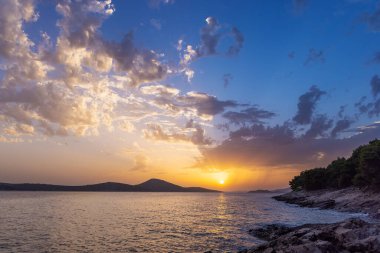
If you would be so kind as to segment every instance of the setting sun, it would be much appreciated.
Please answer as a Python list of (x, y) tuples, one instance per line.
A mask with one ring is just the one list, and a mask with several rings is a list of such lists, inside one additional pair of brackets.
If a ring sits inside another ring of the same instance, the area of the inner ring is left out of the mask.
[(219, 183), (220, 184), (222, 185), (226, 182), (224, 180), (220, 180)]

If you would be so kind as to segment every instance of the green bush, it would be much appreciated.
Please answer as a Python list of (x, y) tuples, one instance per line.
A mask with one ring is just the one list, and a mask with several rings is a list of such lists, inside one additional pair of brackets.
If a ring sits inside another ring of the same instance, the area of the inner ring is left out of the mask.
[(296, 176), (289, 182), (291, 189), (295, 191), (300, 190), (314, 190), (330, 188), (336, 189), (341, 188), (345, 188), (354, 185), (360, 187), (371, 187), (369, 188), (380, 190), (380, 141), (376, 139), (377, 140), (372, 141), (367, 145), (361, 146), (354, 150), (352, 154), (348, 159), (342, 158), (338, 158), (330, 163), (326, 168), (318, 168), (302, 171), (300, 175)]
[(359, 173), (369, 185), (368, 186), (375, 188), (380, 189), (380, 143), (379, 139), (374, 141), (370, 142), (370, 144), (364, 147), (363, 148), (360, 153), (359, 168)]

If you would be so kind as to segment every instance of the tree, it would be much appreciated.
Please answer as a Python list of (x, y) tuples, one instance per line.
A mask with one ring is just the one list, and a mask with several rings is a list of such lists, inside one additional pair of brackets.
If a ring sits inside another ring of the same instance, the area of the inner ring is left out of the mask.
[(364, 147), (362, 149), (360, 153), (359, 166), (359, 172), (364, 181), (368, 182), (369, 186), (373, 188), (380, 189), (380, 140), (374, 140)]

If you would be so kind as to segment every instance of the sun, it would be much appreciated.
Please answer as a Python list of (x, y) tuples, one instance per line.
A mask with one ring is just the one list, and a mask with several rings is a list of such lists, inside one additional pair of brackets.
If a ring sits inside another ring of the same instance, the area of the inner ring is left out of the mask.
[(225, 182), (224, 180), (219, 180), (219, 184), (223, 185)]

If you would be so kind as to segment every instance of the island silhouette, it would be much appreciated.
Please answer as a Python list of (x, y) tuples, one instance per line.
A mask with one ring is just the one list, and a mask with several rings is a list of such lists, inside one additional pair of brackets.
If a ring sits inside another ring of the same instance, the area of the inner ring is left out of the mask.
[(134, 185), (127, 184), (114, 182), (108, 182), (96, 184), (75, 186), (59, 185), (48, 184), (28, 183), (22, 183), (18, 184), (10, 183), (0, 183), (0, 191), (76, 191), (99, 192), (220, 192), (215, 190), (198, 187), (184, 187), (159, 179), (154, 178), (140, 184)]

